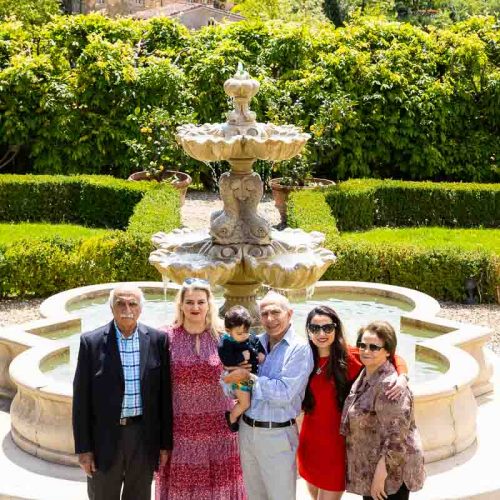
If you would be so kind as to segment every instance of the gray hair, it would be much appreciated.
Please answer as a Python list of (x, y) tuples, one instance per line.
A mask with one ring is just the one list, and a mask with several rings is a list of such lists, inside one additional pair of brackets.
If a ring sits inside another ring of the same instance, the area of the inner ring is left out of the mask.
[(289, 301), (287, 297), (275, 291), (271, 290), (261, 299), (259, 303), (259, 307), (261, 308), (266, 305), (273, 304), (277, 305), (281, 309), (285, 311), (290, 311), (292, 308)]
[(145, 300), (143, 291), (138, 287), (134, 285), (130, 285), (125, 283), (126, 284), (119, 284), (112, 288), (109, 295), (109, 303), (111, 308), (113, 308), (115, 300), (115, 295), (116, 291), (125, 291), (130, 292), (137, 293), (139, 297), (139, 303), (142, 309), (144, 304)]

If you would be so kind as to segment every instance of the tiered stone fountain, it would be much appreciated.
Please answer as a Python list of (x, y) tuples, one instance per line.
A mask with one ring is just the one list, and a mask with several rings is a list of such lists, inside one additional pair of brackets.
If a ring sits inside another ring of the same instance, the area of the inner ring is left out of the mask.
[(158, 233), (153, 236), (153, 242), (158, 249), (151, 254), (150, 261), (160, 272), (165, 280), (170, 280), (180, 284), (188, 277), (198, 277), (209, 281), (213, 285), (223, 285), (225, 301), (221, 313), (236, 304), (245, 305), (251, 312), (257, 324), (258, 320), (256, 293), (262, 284), (278, 289), (305, 289), (312, 287), (335, 259), (333, 253), (321, 247), (324, 237), (322, 233), (288, 229), (280, 232), (272, 230), (268, 222), (258, 215), (257, 207), (263, 195), (263, 183), (258, 173), (253, 171), (252, 166), (257, 159), (275, 161), (289, 160), (300, 153), (310, 136), (291, 125), (278, 125), (258, 123), (254, 112), (250, 110), (250, 100), (258, 92), (260, 84), (249, 76), (240, 65), (234, 77), (225, 82), (224, 90), (233, 100), (234, 108), (228, 115), (228, 122), (221, 124), (185, 125), (178, 128), (177, 139), (188, 155), (203, 162), (227, 160), (232, 168), (220, 177), (219, 187), (224, 209), (212, 213), (209, 231), (176, 230), (168, 234)]

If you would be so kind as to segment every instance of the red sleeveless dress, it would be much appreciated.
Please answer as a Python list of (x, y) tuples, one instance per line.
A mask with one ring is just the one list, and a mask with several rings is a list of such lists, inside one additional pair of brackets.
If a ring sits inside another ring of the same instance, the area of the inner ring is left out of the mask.
[[(299, 444), (297, 453), (298, 469), (300, 476), (313, 485), (324, 490), (335, 491), (345, 491), (345, 439), (339, 432), (341, 413), (337, 405), (335, 385), (333, 381), (328, 379), (326, 375), (326, 367), (323, 367), (320, 374), (315, 373), (310, 382), (310, 388), (314, 397), (315, 405), (312, 411), (304, 415), (299, 438)], [(358, 375), (363, 367), (360, 361), (357, 348), (349, 347), (347, 362), (348, 379), (352, 382)], [(320, 358), (314, 370), (324, 366), (328, 358)]]

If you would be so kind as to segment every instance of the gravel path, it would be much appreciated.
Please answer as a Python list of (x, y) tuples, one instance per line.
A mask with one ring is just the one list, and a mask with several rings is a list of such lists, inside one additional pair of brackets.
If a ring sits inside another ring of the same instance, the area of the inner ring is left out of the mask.
[[(210, 216), (212, 212), (223, 208), (223, 204), (219, 197), (219, 193), (196, 191), (190, 191), (188, 190), (185, 203), (181, 212), (181, 216), (183, 225), (192, 229), (201, 229), (209, 227)], [(271, 193), (266, 193), (258, 208), (258, 213), (264, 218), (269, 221), (272, 226), (277, 225), (280, 221), (279, 211), (275, 208)]]
[[(500, 305), (493, 304), (468, 305), (443, 302), (439, 316), (454, 320), (478, 324), (492, 328), (493, 336), (490, 344), (495, 353), (500, 354)], [(185, 203), (182, 210), (182, 222), (184, 226), (194, 229), (200, 229), (208, 227), (211, 211), (222, 209), (222, 203), (219, 198), (218, 194), (198, 191), (188, 191)], [(0, 327), (10, 324), (17, 324), (40, 318), (38, 308), (43, 299), (34, 299), (30, 300), (0, 300)], [(259, 207), (259, 213), (273, 225), (278, 224), (280, 220), (278, 212), (274, 206), (271, 195), (266, 194)]]

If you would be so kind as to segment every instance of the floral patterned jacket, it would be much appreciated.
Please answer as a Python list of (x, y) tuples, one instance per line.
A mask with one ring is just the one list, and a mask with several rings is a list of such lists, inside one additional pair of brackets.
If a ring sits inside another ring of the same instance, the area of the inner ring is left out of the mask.
[(422, 488), (425, 478), (423, 452), (420, 437), (414, 421), (413, 396), (409, 389), (396, 401), (390, 401), (384, 393), (396, 380), (397, 374), (393, 365), (387, 360), (370, 378), (366, 378), (366, 370), (363, 370), (353, 385), (350, 393), (345, 402), (342, 415), (340, 431), (346, 438), (347, 467), (346, 478), (346, 490), (359, 495), (369, 496), (372, 481), (377, 463), (381, 457), (385, 456), (388, 475), (385, 484), (386, 494), (395, 494), (404, 482), (410, 491), (416, 491)]

